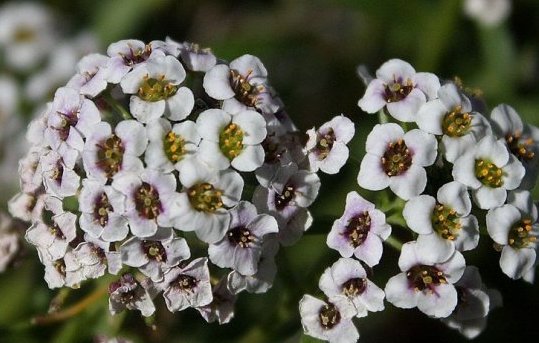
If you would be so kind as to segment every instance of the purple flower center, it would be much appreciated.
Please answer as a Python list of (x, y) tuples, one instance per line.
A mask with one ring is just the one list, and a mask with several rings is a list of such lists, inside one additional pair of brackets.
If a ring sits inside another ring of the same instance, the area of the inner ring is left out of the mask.
[(55, 261), (54, 260), (53, 265), (54, 269), (63, 277), (67, 276), (66, 275), (66, 267), (64, 259), (60, 259)]
[(365, 211), (351, 218), (343, 233), (353, 247), (356, 248), (361, 245), (365, 241), (368, 236), (371, 226), (371, 219), (368, 212)]
[(184, 274), (180, 274), (172, 283), (171, 286), (181, 290), (182, 291), (192, 293), (194, 288), (196, 287), (198, 283), (197, 279), (189, 275)]
[(70, 128), (76, 126), (78, 122), (79, 116), (79, 111), (78, 109), (76, 110), (72, 110), (64, 113), (62, 112), (57, 112), (62, 118), (62, 120), (59, 127), (55, 129), (58, 130), (61, 139), (65, 141), (68, 137), (69, 136)]
[(383, 171), (389, 176), (397, 176), (402, 174), (408, 170), (412, 164), (412, 155), (406, 144), (403, 139), (399, 139), (398, 141), (389, 143), (389, 144), (381, 160)]
[(407, 97), (410, 92), (414, 89), (414, 85), (412, 81), (408, 78), (404, 83), (402, 79), (394, 80), (394, 82), (386, 85), (385, 88), (385, 92), (384, 97), (387, 103), (397, 102), (400, 101)]
[(294, 187), (290, 185), (286, 185), (284, 188), (283, 192), (280, 194), (276, 193), (275, 196), (275, 206), (278, 210), (282, 210), (283, 209), (292, 201), (295, 196), (295, 191)]
[(152, 260), (154, 260), (158, 262), (165, 262), (166, 264), (167, 259), (167, 255), (166, 251), (164, 247), (160, 241), (151, 241), (145, 240), (141, 242), (142, 248), (142, 249), (147, 257)]
[(243, 227), (238, 227), (232, 229), (228, 231), (227, 236), (228, 240), (234, 245), (243, 248), (247, 248), (257, 239), (251, 232), (251, 231)]
[(53, 224), (55, 225), (49, 227), (49, 230), (52, 235), (59, 239), (65, 240), (66, 238), (59, 226), (57, 224)]
[(121, 53), (121, 56), (125, 65), (129, 66), (133, 66), (140, 63), (144, 62), (148, 59), (151, 54), (152, 50), (151, 45), (147, 44), (144, 48), (145, 49), (139, 49), (133, 50), (130, 46), (130, 53), (125, 55)]
[(352, 278), (347, 281), (341, 286), (343, 294), (348, 297), (354, 297), (362, 294), (365, 290), (367, 286), (367, 280), (363, 278)]
[(340, 313), (336, 307), (336, 306), (331, 303), (322, 306), (319, 311), (318, 315), (320, 323), (323, 328), (327, 330), (331, 329), (335, 326), (340, 322), (341, 317)]
[(105, 172), (108, 178), (112, 178), (120, 169), (123, 161), (123, 156), (125, 149), (121, 139), (113, 133), (112, 135), (101, 143), (97, 145), (98, 149), (97, 154), (97, 164), (101, 170)]
[(278, 162), (286, 149), (279, 144), (279, 140), (275, 137), (275, 133), (270, 133), (262, 143), (262, 147), (264, 148), (265, 154), (265, 158), (264, 162), (270, 164)]
[(108, 197), (104, 191), (102, 194), (98, 196), (95, 200), (94, 213), (94, 220), (98, 221), (99, 225), (103, 227), (107, 225), (109, 218), (109, 212), (113, 212), (113, 208), (109, 201)]
[(427, 265), (417, 265), (408, 270), (406, 276), (407, 276), (410, 287), (417, 291), (422, 291), (426, 289), (433, 291), (436, 286), (447, 283), (444, 273), (435, 267)]
[(141, 217), (152, 220), (157, 218), (162, 211), (162, 205), (160, 200), (158, 191), (151, 185), (145, 182), (135, 190), (134, 198), (135, 200), (135, 207)]
[(64, 167), (60, 159), (59, 159), (56, 164), (52, 172), (51, 178), (59, 185), (61, 185), (64, 169)]

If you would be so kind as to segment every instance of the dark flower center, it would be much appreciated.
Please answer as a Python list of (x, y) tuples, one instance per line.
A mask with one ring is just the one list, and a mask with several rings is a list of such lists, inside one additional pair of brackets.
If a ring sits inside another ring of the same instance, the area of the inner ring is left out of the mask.
[(442, 123), (442, 127), (443, 133), (451, 137), (460, 137), (465, 135), (470, 131), (472, 118), (469, 113), (462, 113), (462, 106), (457, 106), (453, 111), (446, 114), (443, 119)]
[(113, 134), (105, 140), (100, 144), (97, 144), (98, 149), (97, 154), (98, 159), (97, 163), (100, 168), (105, 172), (108, 178), (112, 178), (120, 169), (123, 161), (124, 147), (122, 141), (119, 137)]
[(210, 213), (212, 213), (223, 207), (222, 196), (222, 191), (216, 188), (212, 185), (208, 183), (201, 183), (195, 185), (188, 189), (187, 193), (191, 204), (195, 210)]
[(285, 208), (293, 199), (295, 195), (295, 191), (294, 187), (293, 187), (289, 185), (285, 186), (283, 191), (282, 194), (275, 193), (275, 207), (279, 210), (281, 210)]
[(447, 283), (446, 279), (443, 272), (433, 266), (423, 265), (417, 265), (408, 270), (407, 275), (406, 273), (410, 286), (412, 287), (417, 291), (422, 291), (426, 289), (432, 291), (438, 285)]
[(484, 159), (476, 159), (475, 162), (475, 175), (480, 182), (484, 185), (493, 188), (497, 188), (503, 186), (503, 170), (488, 160)]
[(182, 291), (191, 293), (198, 283), (197, 279), (189, 275), (183, 274), (181, 274), (173, 281), (172, 286), (181, 290)]
[(156, 219), (162, 211), (162, 207), (158, 191), (151, 185), (145, 182), (143, 182), (141, 186), (139, 186), (134, 195), (136, 210), (138, 211), (139, 215), (147, 219)]
[(63, 113), (64, 112), (57, 112), (62, 118), (61, 123), (60, 121), (60, 126), (55, 129), (59, 132), (59, 134), (60, 138), (65, 141), (69, 136), (71, 126), (72, 127), (76, 126), (78, 122), (79, 116), (79, 110), (77, 109), (78, 110), (74, 110)]
[(234, 245), (239, 246), (242, 248), (247, 248), (250, 244), (256, 240), (256, 236), (252, 235), (251, 231), (246, 228), (242, 227), (238, 227), (232, 229), (228, 231), (227, 236), (229, 241)]
[(386, 85), (385, 88), (385, 92), (384, 96), (387, 103), (397, 102), (402, 100), (407, 97), (410, 92), (414, 89), (414, 83), (408, 78), (404, 84), (402, 80), (394, 80), (394, 82)]
[(352, 218), (349, 222), (344, 231), (343, 234), (348, 240), (353, 247), (356, 248), (362, 244), (366, 239), (370, 230), (371, 226), (371, 219), (368, 212), (365, 211)]
[(55, 223), (54, 225), (49, 227), (49, 232), (54, 236), (59, 239), (66, 240), (66, 238), (59, 226)]
[(323, 328), (327, 330), (331, 329), (339, 323), (341, 318), (340, 313), (334, 304), (328, 303), (320, 308), (319, 313), (319, 317), (320, 323)]
[(448, 207), (441, 204), (437, 203), (434, 209), (432, 214), (431, 219), (435, 232), (440, 236), (445, 239), (451, 240), (455, 240), (458, 236), (462, 226), (461, 227), (460, 219), (454, 209)]
[(164, 247), (160, 241), (151, 241), (146, 240), (142, 241), (142, 248), (145, 254), (149, 259), (154, 260), (158, 262), (166, 262), (167, 260), (167, 255), (166, 251)]
[(107, 225), (109, 218), (109, 212), (113, 212), (113, 208), (109, 201), (108, 197), (104, 191), (102, 194), (97, 197), (95, 201), (94, 212), (94, 217), (99, 223), (103, 227)]
[(396, 142), (390, 142), (381, 160), (383, 169), (385, 173), (389, 176), (397, 176), (402, 174), (408, 170), (412, 164), (412, 155), (406, 144), (402, 138)]
[(52, 171), (52, 173), (51, 178), (59, 185), (60, 185), (62, 180), (64, 169), (64, 167), (61, 161), (62, 160), (58, 160), (56, 164), (56, 165)]
[(365, 290), (367, 286), (367, 280), (363, 278), (354, 278), (347, 281), (341, 286), (342, 288), (342, 293), (348, 297), (354, 297), (362, 294)]
[(531, 219), (524, 219), (514, 225), (510, 230), (508, 236), (508, 242), (510, 246), (514, 248), (519, 249), (527, 247), (532, 244), (538, 239), (531, 232), (533, 228)]
[(330, 128), (327, 132), (328, 133), (323, 134), (319, 133), (317, 136), (317, 143), (315, 148), (315, 152), (319, 159), (322, 160), (326, 158), (329, 154), (333, 146), (334, 142), (336, 138), (333, 129)]
[(66, 275), (66, 267), (64, 259), (63, 258), (53, 262), (53, 266), (56, 271), (63, 277), (67, 276)]
[(257, 103), (257, 99), (259, 94), (266, 91), (264, 85), (253, 85), (249, 82), (249, 78), (252, 72), (251, 70), (246, 76), (241, 75), (237, 70), (231, 69), (230, 72), (230, 83), (233, 90), (235, 94), (235, 98), (239, 101), (247, 106), (251, 107), (255, 107)]
[(121, 55), (124, 63), (125, 65), (132, 66), (143, 62), (147, 60), (151, 54), (152, 50), (151, 45), (147, 45), (142, 49), (138, 49), (134, 50), (130, 47), (130, 54), (128, 55)]
[(534, 146), (534, 140), (530, 137), (526, 138), (522, 137), (522, 133), (518, 131), (511, 134), (505, 135), (505, 139), (511, 152), (514, 155), (522, 161), (528, 161), (534, 158), (535, 154), (533, 150)]

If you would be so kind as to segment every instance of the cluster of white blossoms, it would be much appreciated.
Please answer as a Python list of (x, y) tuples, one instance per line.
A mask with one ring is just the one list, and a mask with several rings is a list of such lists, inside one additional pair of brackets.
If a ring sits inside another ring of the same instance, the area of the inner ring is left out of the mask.
[(45, 279), (50, 288), (66, 287), (77, 288), (85, 280), (98, 278), (108, 273), (120, 276), (109, 287), (109, 308), (113, 314), (125, 309), (138, 310), (144, 316), (151, 316), (156, 308), (154, 301), (161, 297), (171, 313), (194, 307), (208, 321), (228, 322), (232, 318), (236, 295), (241, 292), (264, 293), (271, 287), (276, 271), (275, 258), (280, 245), (292, 245), (313, 222), (308, 209), (317, 196), (320, 182), (315, 170), (336, 168), (322, 166), (325, 158), (345, 163), (349, 153), (345, 145), (353, 135), (353, 124), (341, 115), (314, 134), (309, 148), (304, 147), (302, 137), (288, 117), (278, 96), (269, 83), (266, 68), (256, 56), (244, 55), (228, 63), (217, 59), (211, 51), (190, 43), (178, 43), (168, 38), (164, 41), (123, 40), (109, 45), (106, 54), (91, 53), (80, 60), (76, 73), (65, 86), (58, 88), (43, 114), (29, 125), (27, 136), (33, 147), (20, 163), (21, 191), (8, 203), (11, 215), (32, 223), (25, 235), (27, 241), (35, 246), (45, 270)]
[[(359, 335), (351, 319), (384, 309), (383, 298), (399, 308), (417, 308), (431, 318), (441, 318), (450, 327), (456, 329), (469, 339), (478, 336), (486, 325), (486, 317), (491, 309), (501, 305), (501, 295), (496, 291), (488, 289), (482, 283), (478, 268), (466, 265), (465, 256), (477, 247), (481, 235), (490, 236), (495, 250), (501, 253), (499, 263), (502, 271), (511, 278), (533, 282), (539, 229), (537, 208), (529, 191), (535, 186), (539, 168), (539, 129), (523, 122), (517, 112), (507, 104), (497, 105), (488, 116), (480, 113), (475, 104), (458, 83), (441, 80), (434, 74), (418, 72), (406, 62), (394, 58), (383, 64), (368, 84), (365, 94), (358, 103), (362, 110), (369, 113), (380, 112), (381, 123), (373, 128), (366, 139), (366, 153), (361, 163), (357, 181), (362, 188), (374, 191), (389, 189), (394, 195), (386, 191), (385, 196), (391, 198), (380, 207), (388, 209), (387, 215), (401, 220), (391, 220), (405, 235), (410, 233), (413, 240), (402, 244), (392, 236), (385, 214), (355, 192), (348, 193), (344, 215), (335, 222), (327, 238), (327, 245), (343, 257), (323, 273), (319, 285), (326, 297), (325, 302), (307, 295), (299, 302), (304, 330), (309, 335), (332, 342), (356, 342)], [(379, 263), (382, 256), (382, 242), (389, 238), (391, 245), (401, 250), (398, 265), (401, 272), (388, 280), (383, 291), (368, 280), (366, 271)]]

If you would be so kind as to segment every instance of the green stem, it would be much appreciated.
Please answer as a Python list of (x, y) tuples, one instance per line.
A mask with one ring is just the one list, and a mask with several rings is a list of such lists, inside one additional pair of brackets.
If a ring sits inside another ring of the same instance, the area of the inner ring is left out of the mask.
[(108, 94), (104, 96), (104, 98), (109, 106), (111, 106), (115, 111), (116, 112), (121, 115), (121, 117), (125, 120), (133, 119), (133, 116), (115, 99), (109, 94)]
[(385, 107), (379, 111), (378, 114), (378, 119), (380, 124), (384, 124), (389, 122), (389, 119), (387, 114), (386, 111)]
[(393, 236), (389, 236), (384, 242), (385, 243), (398, 251), (401, 251), (403, 244), (402, 242)]

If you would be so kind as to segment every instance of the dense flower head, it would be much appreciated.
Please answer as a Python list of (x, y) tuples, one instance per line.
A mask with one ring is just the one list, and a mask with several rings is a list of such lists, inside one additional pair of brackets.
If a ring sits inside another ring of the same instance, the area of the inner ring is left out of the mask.
[[(210, 50), (191, 43), (179, 43), (168, 38), (164, 41), (123, 40), (110, 45), (105, 54), (91, 53), (80, 60), (72, 78), (55, 92), (53, 99), (30, 125), (27, 136), (32, 147), (20, 164), (21, 190), (10, 202), (10, 211), (16, 217), (31, 223), (24, 238), (36, 247), (49, 287), (78, 287), (86, 280), (99, 278), (107, 274), (123, 274), (109, 289), (110, 311), (114, 314), (124, 309), (139, 310), (144, 317), (153, 314), (159, 292), (171, 312), (195, 307), (207, 321), (228, 322), (232, 317), (236, 294), (244, 290), (255, 293), (266, 292), (272, 285), (276, 270), (274, 258), (279, 248), (278, 236), (298, 238), (313, 222), (307, 209), (317, 196), (321, 180), (309, 168), (300, 135), (283, 108), (283, 104), (270, 84), (267, 71), (258, 57), (245, 54), (229, 64), (216, 58)], [(261, 192), (271, 193), (279, 211), (274, 212), (266, 206), (250, 202), (252, 194), (244, 190), (246, 185)], [(279, 136), (279, 151), (269, 146), (270, 134)], [(17, 248), (5, 238), (2, 243), (8, 253)], [(351, 139), (349, 132), (342, 145)]]

